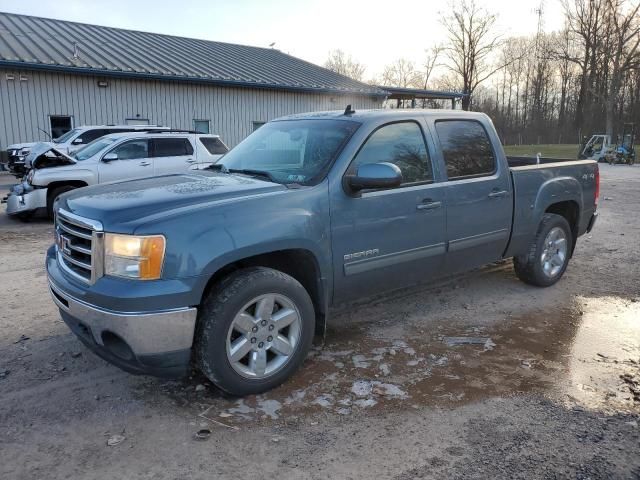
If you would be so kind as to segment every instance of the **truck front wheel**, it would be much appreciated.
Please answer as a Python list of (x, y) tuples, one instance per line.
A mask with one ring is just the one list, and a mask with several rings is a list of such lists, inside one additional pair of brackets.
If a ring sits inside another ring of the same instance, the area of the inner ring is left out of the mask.
[(282, 383), (294, 373), (303, 362), (312, 344), (315, 322), (315, 315), (312, 300), (303, 286), (291, 276), (270, 268), (256, 267), (236, 271), (224, 279), (207, 295), (199, 312), (198, 325), (195, 342), (195, 356), (197, 367), (219, 388), (230, 394), (240, 396), (260, 393), (271, 389)]
[(519, 279), (529, 284), (542, 287), (553, 285), (561, 278), (567, 267), (570, 258), (573, 241), (570, 227), (565, 217), (555, 214), (547, 213), (543, 217), (535, 236), (526, 255), (518, 256), (513, 258), (515, 271)]

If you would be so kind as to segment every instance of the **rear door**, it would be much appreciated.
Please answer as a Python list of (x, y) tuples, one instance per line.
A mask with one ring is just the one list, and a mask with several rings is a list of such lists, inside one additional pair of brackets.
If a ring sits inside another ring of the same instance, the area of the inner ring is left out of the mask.
[(366, 190), (357, 195), (352, 195), (341, 186), (339, 191), (331, 193), (332, 242), (334, 258), (334, 301), (338, 302), (359, 296), (389, 290), (425, 280), (438, 274), (443, 267), (445, 248), (445, 185), (437, 182), (422, 123), (409, 119), (378, 126), (366, 139), (353, 159), (346, 174), (354, 174), (358, 166), (367, 163), (389, 162), (399, 166), (403, 176), (403, 184), (398, 188), (382, 190)]
[(98, 166), (99, 182), (101, 183), (120, 180), (153, 176), (154, 172), (153, 167), (153, 159), (149, 157), (149, 139), (137, 139), (126, 141), (118, 145), (104, 154), (115, 153), (119, 159), (106, 162), (101, 160)]
[(447, 183), (446, 201), (447, 205), (446, 221), (447, 225), (447, 271), (464, 270), (501, 259), (508, 242), (512, 218), (513, 196), (510, 173), (504, 162), (499, 161), (499, 154), (493, 146), (499, 139), (491, 137), (487, 128), (480, 121), (473, 119), (437, 119), (434, 124), (435, 135), (446, 173)]
[(152, 153), (155, 165), (154, 169), (155, 175), (164, 175), (178, 173), (182, 173), (188, 170), (192, 165), (196, 163), (193, 146), (188, 138), (184, 137), (164, 137), (162, 138), (155, 138), (151, 139), (152, 145)]

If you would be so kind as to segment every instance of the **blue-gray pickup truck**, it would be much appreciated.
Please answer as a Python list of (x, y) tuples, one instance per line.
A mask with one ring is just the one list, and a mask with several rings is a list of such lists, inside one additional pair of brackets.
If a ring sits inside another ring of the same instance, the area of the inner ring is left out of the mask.
[(594, 227), (599, 190), (599, 173), (596, 161), (507, 158), (490, 119), (483, 114), (440, 110), (389, 110), (356, 112), (348, 108), (343, 112), (324, 112), (290, 116), (271, 121), (250, 135), (207, 172), (166, 176), (87, 187), (62, 195), (55, 205), (55, 243), (47, 252), (46, 264), (51, 292), (65, 322), (87, 347), (106, 360), (130, 372), (163, 376), (182, 376), (194, 365), (221, 389), (236, 396), (262, 392), (282, 383), (302, 364), (316, 333), (323, 333), (332, 306), (512, 257), (516, 276), (525, 282), (545, 288), (561, 279), (580, 237)]

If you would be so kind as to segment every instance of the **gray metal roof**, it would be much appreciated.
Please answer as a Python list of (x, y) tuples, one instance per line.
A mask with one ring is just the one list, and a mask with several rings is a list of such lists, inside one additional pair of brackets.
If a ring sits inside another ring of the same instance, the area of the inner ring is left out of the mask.
[(222, 85), (272, 89), (385, 96), (386, 92), (380, 88), (362, 83), (274, 49), (255, 47), (93, 25), (0, 12), (0, 65), (18, 68), (43, 69), (111, 76), (120, 76), (211, 83)]

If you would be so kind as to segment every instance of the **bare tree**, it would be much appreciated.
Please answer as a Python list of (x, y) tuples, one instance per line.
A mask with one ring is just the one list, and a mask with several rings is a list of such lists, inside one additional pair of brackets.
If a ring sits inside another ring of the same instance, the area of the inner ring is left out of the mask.
[(422, 72), (422, 88), (427, 89), (429, 81), (435, 69), (440, 65), (438, 62), (442, 53), (445, 48), (441, 45), (437, 45), (427, 50), (426, 49), (426, 54), (425, 61), (423, 65), (424, 68)]
[(607, 38), (611, 41), (610, 64), (609, 72), (610, 76), (605, 102), (606, 124), (606, 134), (613, 136), (614, 130), (614, 124), (615, 106), (623, 84), (624, 75), (628, 70), (640, 68), (640, 3), (634, 6), (629, 4), (626, 0), (607, 0), (608, 13), (607, 19), (611, 27), (611, 35)]
[(391, 64), (387, 65), (384, 69), (382, 76), (382, 81), (385, 86), (389, 86), (405, 88), (414, 87), (421, 87), (421, 74), (415, 67), (414, 63), (404, 58), (400, 58)]
[(356, 80), (362, 81), (365, 71), (365, 66), (359, 62), (355, 61), (352, 57), (341, 50), (337, 49), (329, 52), (329, 56), (324, 65), (328, 69)]
[(441, 21), (448, 33), (448, 42), (443, 49), (449, 61), (448, 68), (460, 77), (465, 96), (462, 101), (463, 110), (469, 110), (471, 103), (471, 97), (477, 86), (503, 67), (503, 64), (497, 68), (491, 65), (489, 58), (500, 44), (500, 37), (493, 32), (497, 16), (477, 6), (474, 0), (458, 0), (452, 6), (450, 15), (441, 17)]

